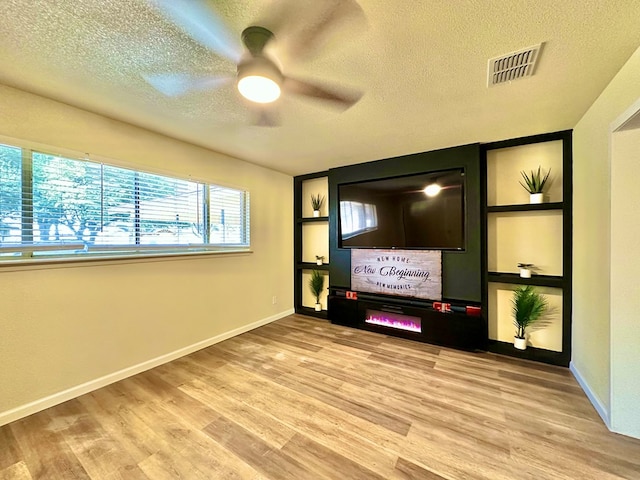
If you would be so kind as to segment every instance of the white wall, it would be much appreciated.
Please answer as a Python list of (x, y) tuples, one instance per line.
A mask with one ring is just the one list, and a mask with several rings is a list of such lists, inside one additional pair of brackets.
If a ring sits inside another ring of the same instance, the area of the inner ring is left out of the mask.
[[(0, 290), (3, 296), (0, 317), (0, 424), (46, 405), (38, 402), (46, 397), (185, 348), (289, 313), (293, 306), (293, 273), (292, 177), (12, 88), (0, 86), (0, 135), (112, 159), (129, 166), (248, 189), (251, 196), (251, 244), (253, 252), (239, 255), (145, 260), (110, 261), (34, 267), (0, 267)], [(278, 304), (271, 304), (275, 295)]]
[[(638, 49), (585, 114), (574, 129), (574, 217), (573, 286), (573, 350), (572, 367), (587, 388), (606, 420), (610, 416), (612, 403), (610, 399), (611, 381), (610, 313), (612, 306), (610, 293), (611, 279), (611, 187), (610, 124), (640, 97), (640, 49)], [(637, 283), (637, 278), (622, 272), (619, 281)], [(636, 349), (626, 361), (633, 365), (640, 355), (640, 349)]]

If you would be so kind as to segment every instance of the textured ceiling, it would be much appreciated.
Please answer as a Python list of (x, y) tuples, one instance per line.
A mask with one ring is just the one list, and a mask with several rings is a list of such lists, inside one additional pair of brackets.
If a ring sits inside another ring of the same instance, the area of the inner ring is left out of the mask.
[[(239, 97), (232, 80), (216, 88), (197, 90), (178, 97), (166, 97), (144, 80), (144, 75), (170, 73), (234, 75), (236, 66), (193, 40), (145, 0), (0, 0), (0, 82), (294, 175), (354, 163), (475, 142), (485, 142), (572, 128), (640, 43), (640, 0), (446, 0), (359, 0), (367, 21), (350, 21), (337, 28), (311, 59), (295, 58), (296, 32), (317, 21), (322, 9), (342, 0), (248, 0), (208, 1), (208, 6), (224, 23), (240, 45), (240, 32), (250, 24), (281, 25), (272, 49), (286, 75), (357, 89), (365, 93), (359, 103), (344, 112), (303, 97), (284, 95), (276, 105), (282, 126), (274, 128), (255, 126), (253, 113)], [(545, 42), (535, 76), (487, 89), (487, 59), (539, 43)]]

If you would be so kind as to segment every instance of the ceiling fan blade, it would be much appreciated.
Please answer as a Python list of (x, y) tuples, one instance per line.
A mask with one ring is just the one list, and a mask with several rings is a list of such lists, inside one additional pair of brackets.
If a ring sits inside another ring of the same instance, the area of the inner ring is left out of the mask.
[(309, 82), (286, 77), (283, 83), (283, 87), (287, 92), (295, 94), (309, 97), (324, 101), (329, 102), (334, 106), (345, 110), (349, 108), (359, 101), (363, 95), (362, 92), (342, 87), (334, 87), (321, 86)]
[(167, 96), (172, 97), (183, 95), (189, 92), (209, 90), (223, 85), (233, 80), (236, 76), (230, 75), (223, 76), (203, 75), (199, 76), (190, 74), (172, 73), (168, 74), (155, 74), (143, 75), (143, 78), (158, 91)]
[(174, 23), (192, 38), (212, 51), (237, 63), (241, 60), (242, 50), (235, 37), (231, 34), (226, 26), (214, 11), (202, 0), (152, 0), (152, 2), (162, 14)]
[(269, 12), (269, 16), (263, 20), (263, 24), (272, 30), (282, 42), (287, 55), (293, 59), (303, 59), (308, 58), (316, 53), (333, 32), (348, 23), (350, 26), (359, 24), (366, 25), (366, 15), (356, 0), (280, 0)]

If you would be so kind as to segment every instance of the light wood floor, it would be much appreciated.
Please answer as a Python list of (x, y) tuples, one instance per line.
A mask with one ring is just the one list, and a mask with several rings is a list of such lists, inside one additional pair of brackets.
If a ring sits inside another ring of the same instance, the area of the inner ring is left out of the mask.
[(183, 358), (0, 428), (0, 479), (295, 479), (428, 479), (640, 479), (640, 441), (609, 433), (568, 370), (484, 354), (471, 354), (335, 326), (325, 321), (294, 315)]

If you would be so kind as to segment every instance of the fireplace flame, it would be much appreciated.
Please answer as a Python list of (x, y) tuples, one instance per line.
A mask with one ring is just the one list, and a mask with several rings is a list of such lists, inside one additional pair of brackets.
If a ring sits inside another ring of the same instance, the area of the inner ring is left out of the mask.
[(419, 317), (375, 311), (367, 310), (365, 321), (365, 323), (373, 324), (397, 329), (420, 333), (421, 331), (421, 320)]

